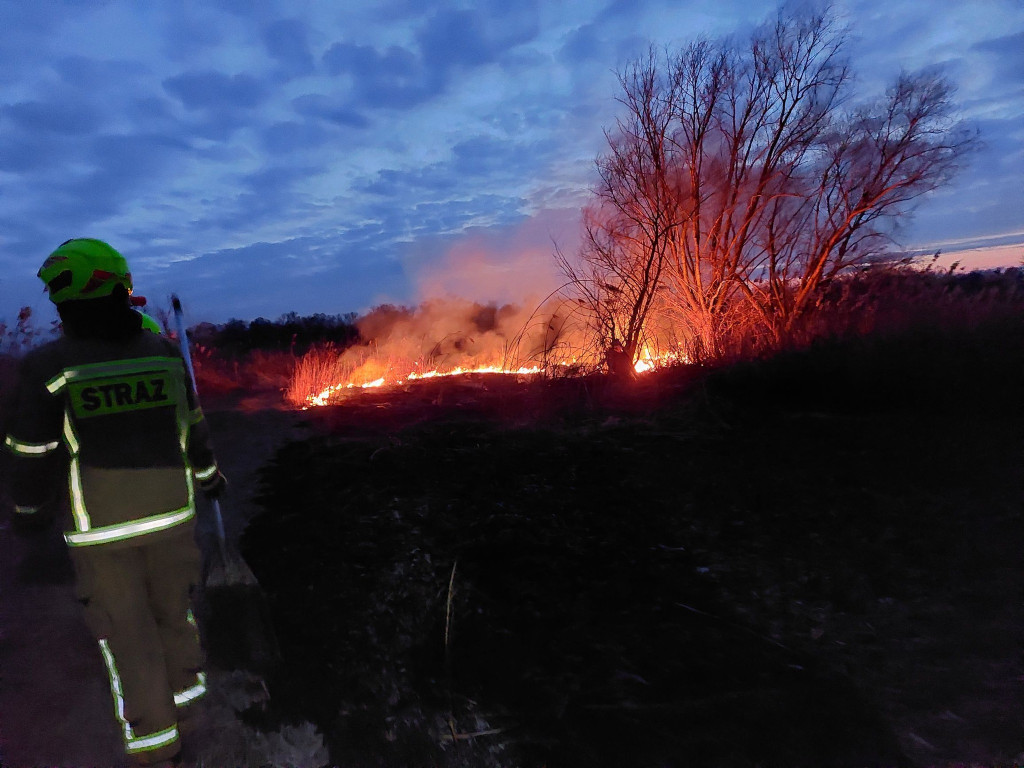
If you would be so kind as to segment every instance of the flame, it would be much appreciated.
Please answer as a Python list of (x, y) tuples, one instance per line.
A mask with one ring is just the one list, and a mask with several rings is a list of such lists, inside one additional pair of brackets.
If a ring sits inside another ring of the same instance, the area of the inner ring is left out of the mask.
[(647, 357), (649, 358), (638, 359), (634, 365), (634, 369), (637, 374), (645, 373), (652, 370), (657, 366), (657, 360)]
[[(456, 367), (449, 370), (436, 369), (422, 372), (412, 372), (403, 376), (384, 376), (362, 383), (349, 382), (333, 384), (325, 388), (318, 393), (307, 397), (304, 409), (311, 407), (326, 406), (335, 395), (345, 390), (378, 388), (390, 385), (399, 385), (411, 381), (476, 374), (497, 374), (517, 376), (533, 376), (542, 374), (548, 369), (539, 365), (508, 368), (498, 365), (488, 365), (476, 367)], [(687, 362), (686, 356), (677, 352), (657, 353), (645, 347), (634, 364), (634, 370), (640, 375), (668, 365)], [(573, 360), (554, 364), (568, 367), (577, 361)]]
[(407, 376), (406, 380), (426, 379), (447, 376), (452, 376), (477, 373), (475, 374), (487, 373), (521, 375), (531, 375), (540, 373), (544, 370), (541, 366), (523, 367), (513, 370), (503, 368), (499, 366), (484, 366), (476, 368), (466, 368), (458, 367), (449, 371), (440, 371), (434, 370), (418, 374), (413, 372)]
[(386, 376), (365, 383), (357, 384), (352, 382), (336, 384), (327, 387), (317, 394), (307, 397), (307, 407), (323, 406), (328, 404), (332, 396), (343, 390), (377, 388), (387, 385), (398, 385), (410, 381), (474, 374), (536, 375), (545, 372), (542, 366), (522, 367), (515, 369), (506, 369), (500, 366), (493, 365), (473, 368), (457, 367), (448, 371), (432, 370), (418, 373), (413, 372), (405, 376), (398, 376), (389, 380)]
[(689, 362), (689, 358), (686, 354), (679, 351), (657, 352), (645, 346), (641, 351), (634, 365), (634, 369), (637, 374), (642, 374), (671, 365), (684, 364)]

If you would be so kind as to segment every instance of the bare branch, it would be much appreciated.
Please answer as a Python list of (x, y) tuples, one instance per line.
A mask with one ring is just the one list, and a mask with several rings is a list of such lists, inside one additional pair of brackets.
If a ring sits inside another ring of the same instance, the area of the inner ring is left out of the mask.
[(845, 54), (847, 32), (830, 9), (809, 13), (781, 13), (774, 22), (755, 31), (744, 46), (733, 40), (697, 40), (674, 54), (652, 50), (620, 72), (622, 114), (607, 135), (608, 149), (597, 161), (599, 183), (584, 214), (585, 238), (575, 266), (559, 261), (581, 299), (594, 311), (595, 328), (607, 342), (618, 340), (634, 355), (649, 326), (668, 319), (680, 329), (691, 357), (719, 356), (754, 337), (775, 344), (790, 332), (825, 281), (871, 258), (884, 243), (893, 218), (906, 213), (913, 202), (949, 180), (977, 139), (952, 119), (951, 85), (936, 73), (901, 74), (882, 99), (850, 109), (851, 70)]

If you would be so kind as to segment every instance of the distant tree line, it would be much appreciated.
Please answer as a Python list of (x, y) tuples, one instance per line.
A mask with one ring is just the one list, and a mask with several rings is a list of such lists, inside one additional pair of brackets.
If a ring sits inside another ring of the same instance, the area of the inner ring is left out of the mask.
[(304, 354), (313, 347), (330, 344), (343, 349), (359, 341), (360, 335), (356, 322), (358, 317), (354, 312), (337, 315), (317, 314), (302, 316), (290, 311), (274, 321), (261, 317), (248, 322), (236, 318), (220, 325), (201, 323), (190, 330), (190, 334), (196, 342), (215, 349), (224, 357), (243, 357), (254, 351), (279, 352), (291, 352), (297, 355)]

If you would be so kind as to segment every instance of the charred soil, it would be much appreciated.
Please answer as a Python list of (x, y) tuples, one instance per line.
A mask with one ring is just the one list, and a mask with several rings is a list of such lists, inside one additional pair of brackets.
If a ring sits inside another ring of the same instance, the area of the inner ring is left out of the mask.
[(248, 716), (259, 727), (311, 720), (326, 737), (334, 764), (349, 766), (892, 766), (1011, 765), (1021, 752), (1021, 615), (1022, 331), (1018, 322), (994, 329), (849, 341), (715, 371), (678, 369), (620, 385), (599, 378), (525, 383), (499, 377), (472, 377), (363, 394), (306, 415), (319, 434), (284, 445), (261, 473), (260, 508), (242, 535), (242, 549), (271, 602), (284, 661), (269, 681), (271, 706)]

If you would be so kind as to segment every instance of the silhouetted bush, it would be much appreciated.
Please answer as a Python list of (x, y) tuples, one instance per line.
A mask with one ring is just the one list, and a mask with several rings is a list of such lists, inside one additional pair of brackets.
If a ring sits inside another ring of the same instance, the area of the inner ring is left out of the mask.
[(869, 334), (901, 333), (912, 328), (951, 329), (966, 328), (1017, 317), (1024, 311), (1024, 270), (1014, 268), (963, 273), (933, 271), (908, 264), (900, 263), (868, 267), (823, 284), (814, 305), (806, 312), (790, 337), (788, 346), (798, 348), (823, 339), (859, 337)]

